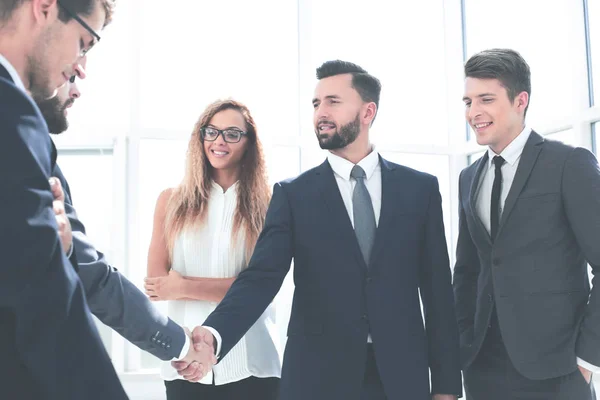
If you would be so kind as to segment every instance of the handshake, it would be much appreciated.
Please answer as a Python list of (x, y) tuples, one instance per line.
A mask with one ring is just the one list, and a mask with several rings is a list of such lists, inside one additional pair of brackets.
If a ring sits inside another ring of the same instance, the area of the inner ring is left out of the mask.
[(217, 344), (215, 339), (211, 332), (204, 327), (198, 326), (191, 333), (188, 328), (184, 328), (186, 333), (191, 339), (190, 347), (186, 356), (179, 361), (172, 361), (171, 364), (183, 378), (191, 382), (198, 382), (210, 372), (217, 361), (215, 354), (215, 349)]

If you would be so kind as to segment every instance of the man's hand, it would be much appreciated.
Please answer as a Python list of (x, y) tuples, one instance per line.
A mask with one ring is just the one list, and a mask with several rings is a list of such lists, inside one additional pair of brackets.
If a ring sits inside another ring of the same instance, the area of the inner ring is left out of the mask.
[[(202, 379), (210, 371), (217, 360), (215, 354), (213, 343), (210, 339), (212, 336), (209, 331), (201, 327), (194, 328), (193, 342), (189, 349), (188, 354), (182, 361), (173, 361), (171, 364), (178, 372), (182, 376), (187, 380), (192, 382), (196, 382)], [(185, 328), (186, 334), (190, 335), (189, 329)], [(205, 341), (211, 341), (210, 345)], [(207, 335), (211, 336), (209, 339)]]
[(151, 278), (147, 277), (144, 281), (145, 292), (152, 301), (169, 300), (176, 300), (184, 297), (181, 292), (184, 281), (184, 279), (181, 274), (171, 269), (168, 275), (164, 276)]
[(440, 394), (435, 394), (434, 396), (433, 394), (432, 400), (456, 400), (458, 396), (454, 395)]
[(64, 193), (59, 179), (52, 177), (49, 181), (54, 198), (53, 207), (58, 227), (58, 232), (63, 250), (68, 255), (72, 245), (72, 235), (71, 226), (65, 211), (64, 202)]
[(579, 370), (583, 376), (585, 380), (588, 384), (590, 384), (592, 375), (592, 372), (588, 370), (581, 366), (578, 366)]

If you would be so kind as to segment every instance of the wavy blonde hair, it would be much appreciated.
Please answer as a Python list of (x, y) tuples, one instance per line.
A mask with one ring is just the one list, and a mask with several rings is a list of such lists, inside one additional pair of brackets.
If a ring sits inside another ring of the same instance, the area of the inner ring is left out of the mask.
[(242, 230), (245, 234), (245, 250), (247, 263), (249, 261), (264, 223), (271, 194), (269, 189), (262, 145), (257, 135), (256, 125), (247, 107), (243, 104), (234, 100), (228, 99), (215, 101), (206, 108), (195, 125), (192, 133), (187, 152), (185, 173), (182, 182), (174, 191), (166, 207), (165, 236), (171, 260), (176, 236), (185, 228), (205, 221), (210, 193), (213, 169), (206, 155), (201, 137), (201, 129), (207, 126), (217, 113), (230, 109), (240, 112), (245, 120), (248, 144), (241, 160), (241, 168), (237, 192), (237, 203), (232, 234), (232, 244)]

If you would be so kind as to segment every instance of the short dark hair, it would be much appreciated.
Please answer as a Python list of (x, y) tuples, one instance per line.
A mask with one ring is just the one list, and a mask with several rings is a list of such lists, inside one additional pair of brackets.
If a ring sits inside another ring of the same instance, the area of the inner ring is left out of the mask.
[[(60, 0), (61, 3), (71, 11), (77, 15), (82, 16), (88, 16), (92, 13), (97, 2), (100, 3), (105, 12), (105, 18), (104, 27), (109, 24), (112, 20), (116, 0)], [(59, 6), (59, 19), (64, 22), (69, 22), (71, 16), (63, 9), (65, 8)]]
[(352, 78), (352, 86), (359, 94), (364, 102), (374, 102), (379, 110), (379, 103), (381, 88), (381, 83), (377, 78), (371, 75), (364, 69), (356, 64), (350, 62), (338, 60), (324, 62), (316, 71), (316, 77), (319, 80), (333, 76), (344, 74), (351, 74)]
[[(115, 0), (61, 0), (61, 3), (71, 11), (76, 14), (82, 16), (89, 16), (92, 12), (97, 1), (100, 2), (106, 13), (105, 26), (111, 22), (115, 5)], [(15, 10), (19, 8), (24, 3), (30, 0), (0, 0), (0, 23), (8, 21), (11, 17)], [(59, 8), (59, 19), (64, 22), (68, 22), (71, 18), (69, 14), (61, 7), (57, 4)]]
[[(518, 94), (524, 91), (531, 97), (531, 75), (529, 65), (517, 51), (510, 49), (495, 48), (482, 51), (469, 58), (464, 67), (465, 78), (470, 77), (480, 79), (497, 79), (506, 88), (509, 99), (513, 101)], [(524, 113), (526, 116), (528, 105), (525, 109)]]

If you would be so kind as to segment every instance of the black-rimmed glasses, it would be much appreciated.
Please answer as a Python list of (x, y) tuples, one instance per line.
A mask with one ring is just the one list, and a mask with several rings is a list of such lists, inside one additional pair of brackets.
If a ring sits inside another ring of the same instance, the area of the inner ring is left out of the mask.
[(203, 127), (201, 130), (201, 136), (203, 140), (210, 141), (215, 141), (220, 134), (226, 143), (237, 143), (241, 141), (241, 137), (248, 134), (238, 129), (233, 129), (233, 128), (222, 130), (212, 127)]
[(95, 44), (99, 42), (101, 38), (99, 34), (94, 31), (84, 20), (75, 13), (71, 11), (68, 7), (64, 5), (61, 1), (57, 0), (57, 4), (64, 9), (64, 10), (70, 17), (74, 19), (93, 36), (97, 40), (93, 43), (87, 48), (81, 49), (80, 57), (84, 57)]

